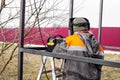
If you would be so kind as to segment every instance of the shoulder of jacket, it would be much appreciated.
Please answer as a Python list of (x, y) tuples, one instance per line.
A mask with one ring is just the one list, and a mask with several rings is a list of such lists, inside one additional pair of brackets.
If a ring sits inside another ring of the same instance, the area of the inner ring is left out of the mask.
[(74, 35), (69, 35), (69, 36), (65, 38), (67, 39), (72, 39), (76, 36)]

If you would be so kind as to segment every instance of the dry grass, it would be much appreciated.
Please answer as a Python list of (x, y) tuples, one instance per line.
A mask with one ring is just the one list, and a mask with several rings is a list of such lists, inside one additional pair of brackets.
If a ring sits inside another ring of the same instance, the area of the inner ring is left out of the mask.
[[(111, 67), (103, 66), (102, 71), (102, 80), (120, 80), (120, 68)], [(105, 60), (113, 61), (120, 62), (120, 53), (119, 55), (117, 54), (106, 54), (105, 56)]]
[[(40, 66), (41, 62), (41, 57), (40, 55), (36, 55), (25, 53), (24, 56), (24, 66), (23, 64), (24, 68), (24, 71), (23, 80), (36, 80)], [(0, 74), (0, 80), (17, 80), (17, 76), (18, 62), (17, 64), (18, 60), (18, 56), (16, 54), (18, 53), (17, 50), (12, 60), (5, 70), (1, 76)], [(102, 80), (120, 80), (120, 69), (118, 68), (104, 66), (102, 69)], [(116, 61), (120, 62), (120, 55), (114, 54), (105, 54), (105, 60), (114, 61)], [(5, 62), (9, 56), (9, 51), (7, 52), (8, 54), (6, 54), (1, 57), (0, 58), (0, 71), (3, 66)], [(46, 76), (44, 75), (42, 75), (42, 80), (47, 80)], [(48, 69), (50, 65), (49, 65), (50, 63), (51, 62), (47, 61), (47, 69)], [(48, 77), (51, 79), (49, 80), (53, 80), (51, 78), (51, 74), (48, 74)], [(3, 59), (4, 57), (4, 61)]]

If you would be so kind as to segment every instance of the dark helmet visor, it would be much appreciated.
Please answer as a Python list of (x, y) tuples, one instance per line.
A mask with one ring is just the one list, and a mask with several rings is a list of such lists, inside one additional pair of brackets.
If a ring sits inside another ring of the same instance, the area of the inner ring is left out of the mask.
[(80, 26), (87, 27), (88, 27), (89, 24), (87, 23), (79, 23), (77, 24), (72, 24), (75, 26), (82, 27)]

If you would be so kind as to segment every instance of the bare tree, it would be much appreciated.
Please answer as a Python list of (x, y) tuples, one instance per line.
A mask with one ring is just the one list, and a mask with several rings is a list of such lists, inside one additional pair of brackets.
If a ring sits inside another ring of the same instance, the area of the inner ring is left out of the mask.
[(6, 3), (5, 5), (5, 0), (3, 0), (1, 1), (0, 10), (0, 14), (2, 10), (4, 7), (5, 9)]
[[(57, 24), (59, 25), (63, 23), (65, 24), (67, 20), (68, 14), (68, 5), (67, 5), (62, 9), (58, 9), (58, 8), (62, 2), (64, 0), (52, 0), (52, 2), (49, 0), (27, 0), (26, 2), (25, 23), (25, 30), (24, 39), (30, 38), (31, 36), (32, 40), (31, 42), (27, 42), (30, 44), (39, 37), (40, 40), (38, 41), (42, 41), (44, 43), (43, 41), (53, 33), (48, 32), (50, 33), (45, 32), (44, 37), (43, 36), (44, 30), (41, 30), (41, 25), (45, 24), (43, 25), (46, 27), (50, 24), (58, 20), (59, 23)], [(0, 68), (0, 74), (2, 77), (3, 73), (4, 75), (8, 75), (4, 73), (8, 65), (9, 65), (13, 58), (14, 59), (17, 55), (18, 46), (19, 36), (19, 27), (15, 27), (19, 22), (19, 20), (20, 14), (19, 16), (20, 10), (20, 6), (16, 5), (21, 3), (15, 3), (15, 0), (12, 0), (8, 2), (8, 0), (1, 0), (0, 3), (0, 36), (0, 63), (1, 61)], [(33, 37), (30, 35), (32, 31), (35, 27), (39, 28), (37, 34), (39, 34), (37, 38)], [(4, 15), (8, 15), (7, 16), (4, 20), (3, 17)], [(11, 24), (13, 24), (12, 28), (11, 25)], [(53, 31), (55, 31), (54, 29)], [(14, 25), (15, 23), (15, 26)]]

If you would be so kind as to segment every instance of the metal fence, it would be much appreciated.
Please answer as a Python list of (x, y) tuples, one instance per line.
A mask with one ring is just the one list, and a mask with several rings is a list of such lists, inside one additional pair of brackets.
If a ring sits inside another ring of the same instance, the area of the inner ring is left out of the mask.
[[(47, 56), (59, 58), (72, 60), (76, 61), (80, 61), (88, 63), (99, 64), (105, 66), (109, 66), (113, 67), (120, 68), (120, 62), (114, 62), (110, 61), (102, 60), (91, 58), (83, 57), (79, 56), (79, 57), (77, 56), (73, 56), (61, 54), (51, 53), (52, 52), (47, 52), (41, 51), (45, 49), (44, 47), (40, 48), (41, 47), (35, 48), (25, 48), (24, 45), (24, 29), (25, 13), (25, 0), (21, 0), (21, 5), (20, 20), (20, 37), (19, 46), (19, 50), (18, 65), (18, 80), (22, 80), (23, 76), (23, 59), (24, 53), (28, 53), (40, 55), (45, 56)], [(101, 39), (101, 30), (102, 16), (103, 0), (101, 0), (100, 5), (100, 10), (99, 25), (100, 23), (99, 28), (99, 32), (98, 36), (99, 35), (98, 37), (99, 43)], [(74, 17), (73, 16), (73, 1), (75, 0), (70, 0), (70, 18)]]

